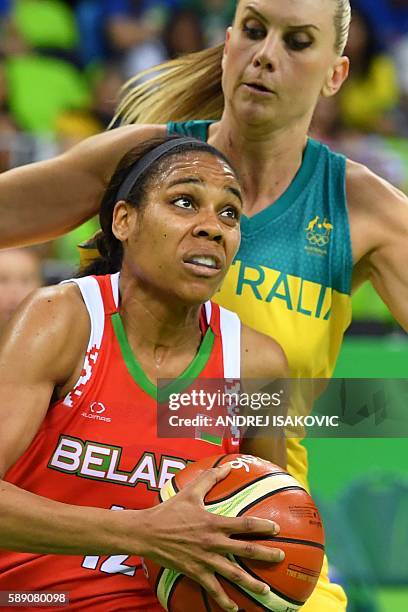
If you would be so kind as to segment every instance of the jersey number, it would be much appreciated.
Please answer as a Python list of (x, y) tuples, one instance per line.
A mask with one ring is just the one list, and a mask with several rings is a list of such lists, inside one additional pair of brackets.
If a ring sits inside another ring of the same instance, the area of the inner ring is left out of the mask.
[[(138, 566), (128, 565), (124, 563), (129, 557), (129, 555), (111, 555), (103, 561), (100, 567), (100, 571), (110, 574), (120, 573), (129, 576), (134, 576)], [(96, 570), (98, 566), (101, 556), (86, 555), (83, 559), (81, 566), (87, 569)], [(123, 510), (124, 506), (118, 506), (114, 505), (109, 509), (114, 510)]]

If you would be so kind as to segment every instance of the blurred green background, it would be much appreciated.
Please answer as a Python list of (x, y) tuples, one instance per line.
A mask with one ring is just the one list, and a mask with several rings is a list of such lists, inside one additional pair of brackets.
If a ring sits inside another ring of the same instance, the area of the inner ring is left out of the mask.
[[(330, 563), (333, 567), (334, 579), (343, 582), (350, 596), (349, 612), (391, 612), (408, 610), (408, 492), (408, 447), (406, 439), (320, 439), (314, 438), (304, 441), (309, 452), (311, 488), (314, 496), (320, 505), (328, 537), (327, 547)], [(335, 377), (407, 378), (408, 358), (408, 344), (401, 335), (394, 338), (346, 338), (336, 369)]]

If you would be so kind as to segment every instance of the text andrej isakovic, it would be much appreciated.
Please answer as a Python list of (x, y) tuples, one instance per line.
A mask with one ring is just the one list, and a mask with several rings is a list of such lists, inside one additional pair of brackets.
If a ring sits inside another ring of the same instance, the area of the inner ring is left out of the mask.
[[(226, 393), (219, 390), (211, 392), (201, 389), (182, 393), (174, 393), (170, 395), (167, 404), (172, 413), (180, 411), (180, 414), (172, 414), (169, 418), (169, 426), (174, 427), (186, 426), (191, 427), (232, 427), (276, 427), (280, 428), (291, 427), (339, 427), (339, 416), (305, 415), (292, 415), (286, 414), (286, 410), (282, 410), (285, 404), (284, 391), (272, 393), (261, 392), (257, 393), (231, 392)], [(264, 414), (253, 414), (260, 410), (264, 410)]]

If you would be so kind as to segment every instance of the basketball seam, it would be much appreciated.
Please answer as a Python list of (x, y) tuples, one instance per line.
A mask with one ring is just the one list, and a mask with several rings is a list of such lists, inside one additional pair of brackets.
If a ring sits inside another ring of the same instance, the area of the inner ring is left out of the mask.
[(223, 455), (216, 460), (212, 467), (214, 468), (218, 466), (221, 462), (224, 459), (230, 455), (227, 454), (225, 455)]
[[(212, 467), (213, 468), (217, 467), (222, 460), (227, 457), (228, 457), (228, 454), (224, 455), (223, 455), (216, 460)], [(172, 482), (173, 486), (177, 494), (180, 490), (179, 487), (177, 485), (176, 479), (177, 473), (172, 480)]]
[[(230, 493), (221, 499), (213, 500), (210, 502), (204, 502), (204, 506), (218, 504), (227, 501), (231, 496), (235, 496), (248, 487), (268, 478), (272, 478), (276, 476), (283, 476), (281, 475), (288, 476), (287, 472), (275, 472), (277, 473), (263, 475), (251, 481), (246, 483), (239, 488)], [(300, 489), (306, 492), (302, 487), (298, 486), (291, 485), (290, 488), (295, 488)], [(290, 487), (284, 487), (277, 490), (277, 492)], [(275, 493), (273, 492), (267, 495), (271, 495)]]
[(155, 584), (154, 591), (156, 596), (157, 596), (159, 585), (161, 578), (165, 569), (164, 567), (160, 567), (162, 568), (159, 570)]
[(282, 491), (293, 490), (300, 490), (306, 492), (302, 487), (294, 485), (288, 485), (290, 486), (285, 486), (278, 489), (274, 491), (269, 492), (250, 503), (245, 507), (241, 510), (240, 510), (236, 516), (239, 517), (245, 512), (265, 499), (266, 499), (282, 492)]
[[(271, 608), (263, 604), (254, 597), (248, 592), (244, 589), (238, 584), (228, 579), (223, 576), (222, 578), (232, 586), (255, 603), (263, 610), (271, 612)], [(293, 605), (302, 606), (306, 602), (299, 602), (288, 597), (282, 594), (277, 590), (271, 587), (271, 591), (276, 595), (289, 603), (292, 603)], [(248, 568), (244, 569), (253, 576), (259, 581), (259, 576), (257, 576), (248, 570)]]
[[(294, 605), (303, 606), (306, 601), (299, 601), (292, 598), (279, 591), (279, 590), (272, 586), (268, 582), (268, 585), (273, 593), (284, 600), (285, 600)], [(252, 571), (250, 567), (249, 567), (243, 562), (241, 558), (236, 558), (234, 555), (234, 560), (239, 566), (256, 579), (259, 580), (260, 578), (256, 573)], [(235, 585), (238, 586), (240, 585)], [(270, 608), (265, 608), (268, 609)]]
[(185, 576), (184, 574), (180, 573), (180, 574), (175, 580), (169, 592), (167, 599), (167, 609), (170, 609), (171, 604), (171, 600), (173, 596), (175, 590), (178, 584)]
[(294, 543), (295, 544), (305, 545), (317, 548), (325, 552), (325, 546), (317, 542), (312, 541), (293, 538), (282, 537), (276, 536), (278, 537), (264, 538), (258, 538), (263, 541), (278, 542)]

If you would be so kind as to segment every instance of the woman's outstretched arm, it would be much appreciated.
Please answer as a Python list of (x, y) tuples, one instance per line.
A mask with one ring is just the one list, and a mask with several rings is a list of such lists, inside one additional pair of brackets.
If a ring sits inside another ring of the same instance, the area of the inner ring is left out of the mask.
[(0, 175), (0, 248), (25, 245), (53, 239), (74, 228), (97, 213), (100, 201), (111, 175), (122, 156), (131, 148), (151, 137), (165, 135), (166, 126), (147, 125), (122, 127), (88, 138), (65, 153), (50, 160), (31, 164), (11, 170)]

